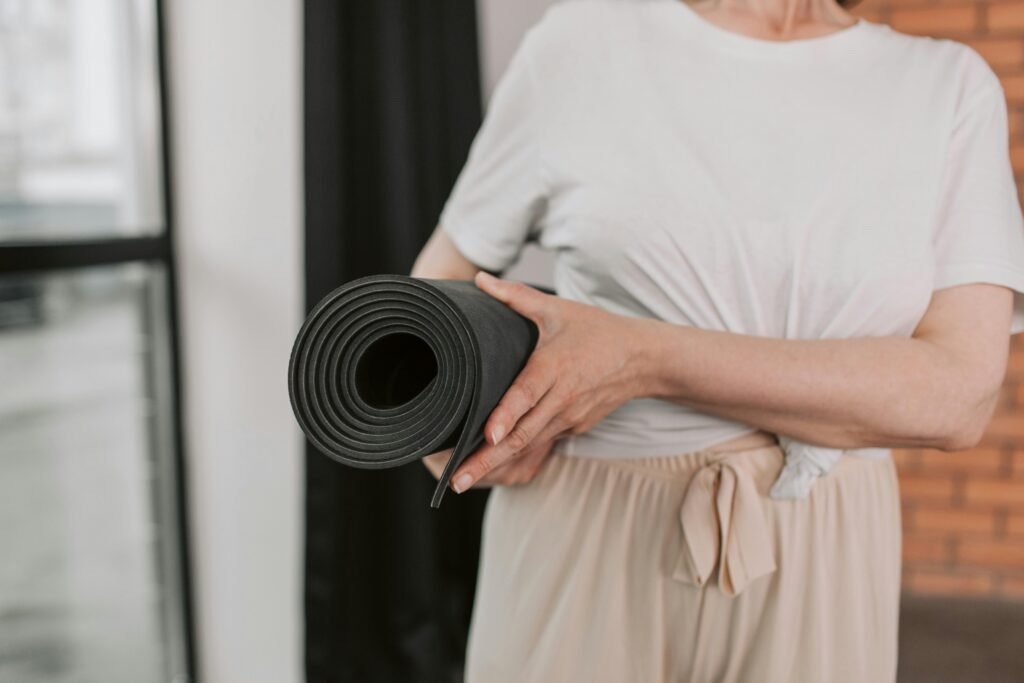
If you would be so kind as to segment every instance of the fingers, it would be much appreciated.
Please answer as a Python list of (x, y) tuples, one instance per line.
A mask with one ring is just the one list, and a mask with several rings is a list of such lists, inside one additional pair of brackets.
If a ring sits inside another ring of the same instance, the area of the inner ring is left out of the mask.
[(443, 472), (445, 466), (452, 455), (453, 449), (450, 448), (443, 451), (438, 452), (422, 457), (421, 461), (425, 466), (434, 478), (439, 480)]
[(452, 478), (452, 488), (459, 493), (468, 489), (478, 480), (528, 447), (543, 431), (557, 412), (560, 401), (558, 396), (549, 391), (533, 409), (528, 412), (502, 441), (496, 445), (486, 443), (463, 461)]
[(553, 441), (541, 441), (526, 449), (493, 470), (476, 482), (475, 486), (479, 487), (484, 484), (518, 485), (527, 483), (533, 479), (546, 461), (553, 446)]
[[(484, 433), (490, 445), (498, 445), (507, 434), (511, 434), (521, 418), (544, 398), (555, 383), (557, 375), (533, 357), (526, 365), (492, 411), (485, 424)], [(525, 443), (519, 447), (525, 447)]]
[(550, 300), (554, 298), (529, 286), (519, 282), (504, 280), (491, 275), (484, 271), (479, 271), (475, 277), (475, 283), (481, 289), (519, 313), (540, 325), (545, 311), (550, 304)]

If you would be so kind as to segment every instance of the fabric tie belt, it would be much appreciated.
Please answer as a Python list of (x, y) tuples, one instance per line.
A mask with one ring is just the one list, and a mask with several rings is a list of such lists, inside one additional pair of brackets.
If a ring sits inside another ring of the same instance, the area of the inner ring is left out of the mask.
[(750, 456), (748, 451), (755, 448), (775, 446), (783, 448), (784, 437), (760, 430), (733, 440), (701, 457), (711, 457), (694, 474), (687, 485), (679, 511), (681, 541), (672, 574), (674, 580), (701, 587), (710, 581), (718, 566), (718, 587), (730, 598), (740, 594), (751, 581), (775, 571), (776, 565), (772, 544), (773, 538), (764, 515), (764, 502), (751, 471), (767, 462), (760, 456)]
[(683, 540), (673, 573), (673, 578), (682, 582), (702, 586), (710, 579), (717, 562), (719, 569), (718, 587), (729, 596), (736, 596), (753, 580), (776, 569), (771, 543), (772, 539), (763, 513), (761, 498), (749, 474), (726, 459), (706, 465), (699, 470), (689, 483), (680, 510)]

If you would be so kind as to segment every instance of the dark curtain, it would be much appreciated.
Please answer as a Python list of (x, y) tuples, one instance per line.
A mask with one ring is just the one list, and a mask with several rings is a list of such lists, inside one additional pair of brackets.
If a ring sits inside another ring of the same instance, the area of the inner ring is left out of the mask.
[[(306, 226), (306, 305), (310, 309), (324, 294), (349, 279), (373, 273), (408, 273), (418, 252), (432, 230), (482, 119), (475, 0), (306, 0), (304, 24), (305, 188)], [(305, 664), (308, 682), (460, 681), (479, 552), (480, 526), (486, 490), (447, 496), (438, 511), (428, 507), (435, 479), (417, 462), (395, 470), (367, 471), (345, 468), (308, 446), (306, 459)]]

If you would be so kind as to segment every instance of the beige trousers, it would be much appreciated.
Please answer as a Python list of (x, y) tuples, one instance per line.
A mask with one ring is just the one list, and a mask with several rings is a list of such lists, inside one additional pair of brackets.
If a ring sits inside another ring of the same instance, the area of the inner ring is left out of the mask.
[(818, 480), (807, 499), (776, 501), (767, 494), (782, 465), (783, 454), (774, 435), (760, 430), (704, 451), (665, 457), (611, 460), (553, 454), (530, 484), (494, 487), (486, 506), (479, 577), (466, 657), (466, 683), (599, 682), (630, 683), (890, 683), (895, 680), (901, 560), (900, 502), (893, 461), (846, 456), (830, 474)]

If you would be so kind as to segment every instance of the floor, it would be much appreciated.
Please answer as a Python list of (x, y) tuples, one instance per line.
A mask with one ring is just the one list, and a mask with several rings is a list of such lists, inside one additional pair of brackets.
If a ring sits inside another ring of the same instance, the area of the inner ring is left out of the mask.
[(1024, 683), (1024, 602), (995, 602), (955, 599), (941, 599), (904, 596), (902, 601), (900, 647), (899, 683)]

